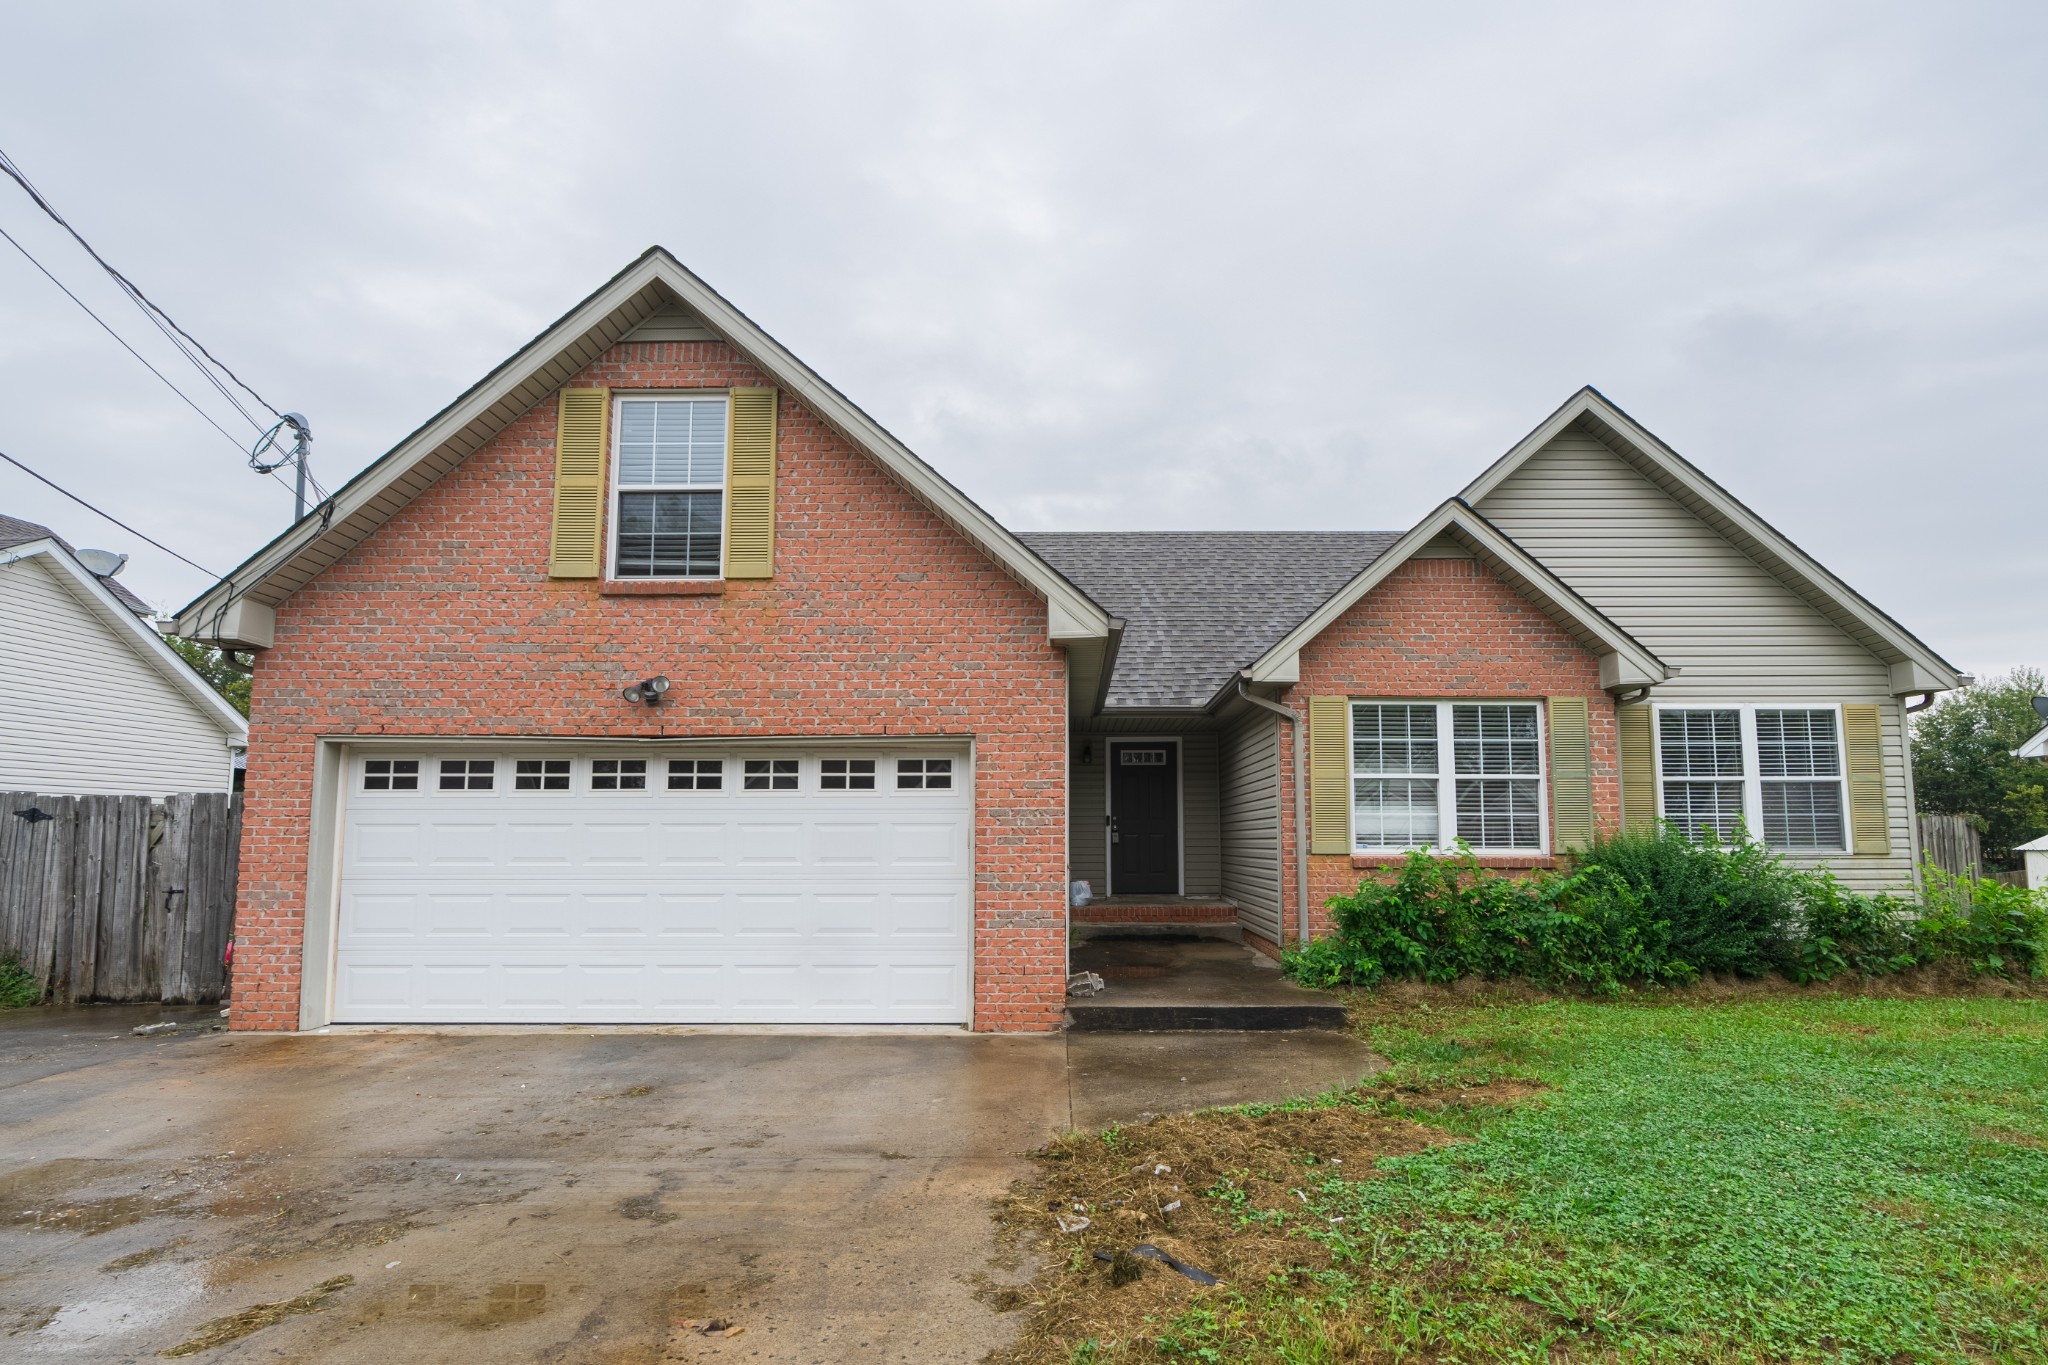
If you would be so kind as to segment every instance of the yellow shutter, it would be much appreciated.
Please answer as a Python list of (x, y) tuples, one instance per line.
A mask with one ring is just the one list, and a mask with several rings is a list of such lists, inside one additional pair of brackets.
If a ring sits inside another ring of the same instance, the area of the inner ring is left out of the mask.
[(1311, 697), (1308, 702), (1309, 738), (1310, 851), (1314, 854), (1348, 855), (1351, 851), (1349, 747), (1350, 743), (1349, 703), (1347, 697)]
[(601, 572), (602, 511), (609, 394), (605, 388), (564, 388), (559, 399), (553, 522), (548, 575), (557, 578), (596, 578)]
[(1552, 848), (1558, 851), (1579, 850), (1591, 844), (1593, 829), (1589, 709), (1584, 696), (1559, 696), (1548, 698), (1551, 793), (1552, 799)]
[(1884, 776), (1880, 708), (1874, 704), (1847, 704), (1842, 707), (1845, 758), (1849, 793), (1849, 809), (1853, 852), (1858, 855), (1886, 855), (1892, 852)]
[(1658, 816), (1655, 743), (1652, 722), (1652, 708), (1646, 704), (1621, 707), (1618, 714), (1620, 760), (1624, 827), (1631, 831), (1649, 831), (1655, 829)]
[(771, 388), (732, 389), (730, 396), (725, 535), (725, 577), (732, 579), (769, 578), (773, 572), (777, 391)]

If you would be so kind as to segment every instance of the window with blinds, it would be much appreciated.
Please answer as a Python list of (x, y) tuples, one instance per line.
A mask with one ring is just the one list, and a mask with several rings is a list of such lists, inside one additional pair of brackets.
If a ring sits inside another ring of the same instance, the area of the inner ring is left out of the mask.
[(1839, 713), (1836, 707), (1726, 707), (1722, 708), (1660, 708), (1657, 714), (1659, 784), (1663, 817), (1696, 841), (1729, 842), (1759, 831), (1768, 847), (1790, 851), (1840, 852), (1847, 848), (1847, 800)]
[(612, 573), (615, 578), (715, 578), (721, 575), (728, 422), (726, 395), (618, 399), (616, 419)]
[(1531, 703), (1396, 703), (1354, 702), (1352, 706), (1352, 837), (1355, 851), (1366, 852), (1448, 847), (1456, 843), (1493, 851), (1541, 852), (1545, 847), (1542, 736), (1538, 705)]

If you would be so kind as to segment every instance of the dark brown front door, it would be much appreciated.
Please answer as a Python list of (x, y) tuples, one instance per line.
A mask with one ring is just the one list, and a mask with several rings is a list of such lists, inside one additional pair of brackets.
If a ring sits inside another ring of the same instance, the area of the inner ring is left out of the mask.
[(1161, 742), (1120, 742), (1109, 745), (1110, 783), (1110, 849), (1112, 894), (1179, 894), (1178, 745)]

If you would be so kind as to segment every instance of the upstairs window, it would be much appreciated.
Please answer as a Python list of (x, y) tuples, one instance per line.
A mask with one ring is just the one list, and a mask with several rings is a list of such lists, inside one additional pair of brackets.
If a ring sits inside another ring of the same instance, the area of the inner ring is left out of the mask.
[(728, 397), (720, 394), (707, 396), (622, 398), (617, 403), (612, 556), (614, 578), (718, 578), (722, 572), (722, 544), (727, 453)]

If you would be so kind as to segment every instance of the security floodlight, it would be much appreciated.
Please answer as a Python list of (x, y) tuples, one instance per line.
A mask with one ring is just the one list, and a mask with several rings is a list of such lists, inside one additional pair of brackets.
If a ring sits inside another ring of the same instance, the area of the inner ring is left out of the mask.
[(669, 689), (670, 683), (666, 677), (658, 675), (623, 689), (621, 694), (624, 699), (633, 703), (643, 703), (650, 706), (660, 705), (660, 696)]

